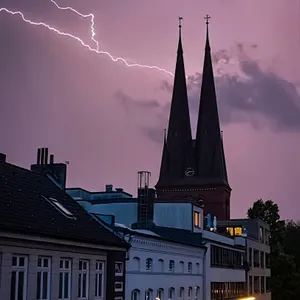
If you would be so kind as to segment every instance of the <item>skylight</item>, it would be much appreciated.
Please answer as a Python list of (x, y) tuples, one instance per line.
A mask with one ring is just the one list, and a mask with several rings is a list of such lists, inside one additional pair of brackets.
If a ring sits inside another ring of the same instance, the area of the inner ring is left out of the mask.
[(51, 197), (48, 198), (44, 197), (46, 199), (58, 210), (64, 215), (67, 217), (72, 218), (76, 219), (75, 218), (75, 216), (56, 199)]

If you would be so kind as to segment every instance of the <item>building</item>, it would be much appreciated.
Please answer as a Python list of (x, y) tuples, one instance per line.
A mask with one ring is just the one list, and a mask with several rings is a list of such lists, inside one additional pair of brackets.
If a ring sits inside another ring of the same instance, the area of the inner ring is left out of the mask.
[[(149, 172), (139, 172), (138, 198), (128, 197), (128, 193), (118, 193), (119, 198), (105, 198), (105, 193), (109, 196), (114, 195), (110, 188), (108, 192), (89, 192), (78, 188), (67, 189), (67, 193), (90, 212), (110, 224), (116, 224), (115, 230), (127, 237), (127, 241), (131, 244), (127, 266), (126, 282), (127, 290), (126, 299), (138, 300), (147, 299), (147, 296), (157, 296), (161, 299), (175, 299), (184, 293), (186, 299), (194, 299), (196, 294), (199, 300), (235, 299), (246, 294), (245, 249), (246, 245), (244, 237), (240, 236), (232, 238), (216, 232), (205, 220), (202, 205), (191, 200), (179, 199), (174, 203), (158, 201), (154, 189), (149, 188)], [(147, 270), (147, 258), (151, 265), (151, 270)], [(108, 221), (110, 217), (113, 221)]]
[(158, 197), (157, 201), (161, 201), (173, 203), (179, 200), (186, 199), (195, 203), (199, 202), (203, 202), (205, 215), (209, 213), (217, 217), (218, 220), (226, 220), (230, 219), (230, 199), (231, 189), (228, 182), (222, 136), (220, 128), (212, 62), (208, 30), (208, 16), (207, 23), (206, 40), (202, 81), (198, 119), (196, 135), (196, 139), (192, 139), (185, 71), (183, 56), (183, 50), (180, 33), (177, 53), (177, 57), (170, 114), (167, 134), (164, 140), (163, 151), (159, 178), (156, 187)]
[(32, 167), (36, 172), (30, 171), (8, 163), (4, 154), (0, 154), (0, 291), (1, 299), (19, 300), (44, 299), (50, 300), (89, 299), (103, 299), (124, 300), (125, 292), (125, 267), (126, 255), (129, 245), (118, 236), (100, 224), (93, 216), (89, 214), (63, 190), (66, 174), (65, 175), (66, 166), (61, 164), (54, 164), (52, 155), (49, 164), (47, 149), (40, 149), (38, 153), (38, 163)]
[(190, 234), (184, 230), (179, 230), (156, 226), (151, 229), (136, 229), (128, 228), (120, 224), (116, 224), (116, 230), (130, 242), (129, 258), (126, 268), (126, 299), (131, 300), (142, 300), (147, 299), (151, 300), (182, 299), (196, 300), (205, 299), (204, 294), (204, 260), (206, 248), (202, 244), (201, 238), (195, 235)]
[(270, 278), (271, 274), (270, 267), (270, 249), (269, 240), (270, 230), (269, 225), (258, 219), (257, 220), (243, 219), (233, 219), (229, 221), (220, 221), (218, 224), (219, 231), (226, 232), (229, 236), (236, 237), (242, 236), (244, 232), (247, 236), (246, 243), (246, 251), (248, 268), (247, 275), (247, 285), (248, 295), (253, 295), (254, 293), (257, 300), (271, 300), (270, 285)]

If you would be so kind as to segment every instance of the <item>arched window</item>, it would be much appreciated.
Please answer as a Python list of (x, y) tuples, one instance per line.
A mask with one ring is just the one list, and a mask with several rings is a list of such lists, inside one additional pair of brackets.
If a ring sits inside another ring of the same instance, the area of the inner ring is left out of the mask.
[(200, 287), (198, 286), (196, 287), (195, 288), (195, 300), (201, 299), (200, 298)]
[(164, 272), (164, 260), (163, 259), (159, 259), (158, 262), (157, 267), (157, 271), (160, 272)]
[(168, 294), (168, 299), (170, 300), (171, 299), (175, 299), (175, 290), (172, 286), (170, 289), (169, 287)]
[(185, 262), (181, 261), (179, 263), (179, 269), (180, 273), (184, 273), (184, 263)]
[(140, 300), (140, 291), (137, 289), (136, 289), (132, 291), (131, 296), (131, 300)]
[(133, 260), (133, 270), (135, 271), (139, 271), (140, 269), (140, 258), (136, 257), (134, 257)]
[(174, 260), (170, 260), (169, 263), (169, 270), (170, 272), (174, 272), (175, 267), (175, 263)]
[(164, 290), (160, 288), (160, 289), (157, 290), (157, 295), (156, 300), (164, 300)]
[(153, 296), (153, 290), (151, 289), (147, 289), (145, 292), (145, 300), (152, 300)]
[(184, 299), (184, 287), (180, 287), (179, 294), (179, 299), (182, 300)]
[(146, 261), (146, 270), (151, 271), (153, 266), (153, 260), (151, 258), (147, 258)]
[(188, 289), (188, 300), (192, 300), (192, 295), (193, 289), (194, 288), (190, 287)]
[(188, 272), (191, 273), (192, 273), (192, 264), (190, 261), (188, 264)]
[(196, 263), (196, 273), (199, 274), (200, 274), (200, 264), (198, 263)]

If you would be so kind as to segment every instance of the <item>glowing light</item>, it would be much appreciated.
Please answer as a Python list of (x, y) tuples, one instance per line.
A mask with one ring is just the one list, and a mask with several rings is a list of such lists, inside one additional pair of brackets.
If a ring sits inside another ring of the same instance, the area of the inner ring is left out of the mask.
[(55, 32), (57, 34), (68, 37), (75, 40), (90, 51), (99, 54), (108, 56), (113, 62), (119, 62), (123, 63), (126, 67), (135, 67), (140, 68), (151, 69), (159, 71), (169, 75), (174, 76), (172, 72), (154, 65), (149, 65), (134, 63), (130, 63), (122, 57), (114, 57), (111, 53), (99, 49), (99, 42), (95, 38), (96, 35), (94, 27), (95, 24), (94, 19), (94, 15), (90, 13), (86, 15), (82, 14), (76, 10), (71, 7), (62, 7), (57, 4), (54, 0), (50, 0), (58, 9), (63, 10), (69, 10), (75, 13), (84, 18), (90, 18), (91, 22), (91, 38), (96, 45), (96, 48), (93, 48), (89, 45), (85, 43), (82, 39), (77, 36), (73, 35), (70, 33), (58, 30), (57, 28), (53, 27), (46, 23), (41, 22), (37, 22), (27, 19), (21, 11), (12, 11), (6, 8), (0, 8), (0, 12), (4, 12), (3, 11), (12, 15), (19, 15), (23, 21), (31, 25), (44, 27), (51, 31)]
[(237, 299), (240, 300), (255, 300), (256, 298), (252, 296), (251, 297), (239, 298)]

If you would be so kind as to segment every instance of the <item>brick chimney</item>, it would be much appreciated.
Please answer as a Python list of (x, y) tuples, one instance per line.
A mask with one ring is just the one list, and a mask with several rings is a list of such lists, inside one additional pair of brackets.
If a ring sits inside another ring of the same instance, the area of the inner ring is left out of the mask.
[(65, 190), (66, 186), (66, 173), (67, 169), (66, 164), (62, 163), (54, 163), (54, 155), (50, 153), (50, 159), (48, 164), (48, 148), (38, 148), (37, 153), (37, 160), (36, 164), (31, 165), (31, 171), (46, 175), (47, 176), (57, 185), (62, 189)]

